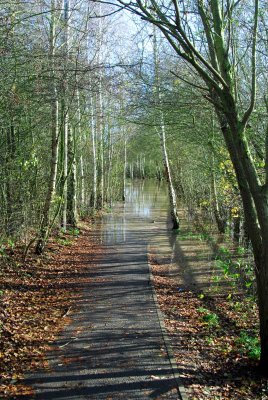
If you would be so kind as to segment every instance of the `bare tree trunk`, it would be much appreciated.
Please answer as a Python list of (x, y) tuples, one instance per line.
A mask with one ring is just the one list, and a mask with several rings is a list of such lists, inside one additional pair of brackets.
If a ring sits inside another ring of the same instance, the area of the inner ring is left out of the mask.
[(76, 172), (75, 141), (74, 134), (75, 136), (75, 130), (70, 128), (69, 130), (68, 153), (68, 175), (67, 198), (67, 224), (73, 227), (77, 226), (77, 190)]
[(156, 96), (155, 100), (156, 104), (160, 110), (160, 131), (159, 135), (161, 144), (163, 163), (165, 171), (169, 194), (170, 210), (173, 228), (174, 229), (179, 229), (179, 219), (177, 209), (177, 205), (176, 196), (173, 184), (172, 179), (169, 160), (167, 151), (166, 146), (166, 133), (164, 117), (162, 106), (160, 87), (159, 64), (159, 59), (157, 41), (155, 27), (153, 33), (154, 57), (155, 79), (155, 88)]
[(107, 141), (108, 141), (108, 149), (107, 165), (105, 166), (106, 176), (106, 190), (105, 201), (110, 202), (111, 204), (112, 194), (112, 173), (113, 153), (113, 146), (111, 138), (110, 125), (110, 121), (108, 121), (108, 128), (107, 126), (108, 132), (108, 137)]
[(91, 135), (92, 150), (93, 166), (93, 188), (91, 198), (91, 206), (93, 210), (95, 210), (97, 205), (97, 161), (96, 142), (95, 137), (96, 133), (95, 128), (94, 114), (95, 110), (94, 111), (93, 97), (91, 93), (90, 94), (90, 115)]
[(125, 201), (126, 199), (126, 182), (127, 164), (127, 141), (125, 137), (124, 144), (124, 160), (123, 177), (123, 185), (122, 200)]
[(84, 209), (85, 205), (85, 180), (84, 163), (84, 159), (82, 154), (81, 153), (80, 159), (80, 163), (81, 177), (80, 175), (81, 181), (81, 204), (82, 210)]
[(63, 175), (63, 191), (62, 195), (63, 199), (62, 220), (62, 229), (66, 232), (67, 222), (67, 213), (68, 191), (68, 146), (69, 124), (68, 87), (68, 68), (69, 46), (69, 29), (68, 25), (69, 19), (69, 0), (64, 0), (64, 35), (65, 57), (65, 71), (63, 97)]
[[(75, 143), (75, 148), (77, 144), (77, 143), (81, 144), (81, 142), (85, 142), (86, 140), (85, 136), (82, 131), (81, 126), (81, 116), (80, 97), (80, 93), (78, 88), (78, 86), (76, 90), (77, 110), (76, 114), (77, 116), (77, 137)], [(84, 164), (83, 153), (82, 151), (79, 159), (80, 167), (80, 186), (79, 184), (80, 190), (80, 198), (81, 206), (82, 210), (84, 210), (85, 204), (85, 183)], [(76, 181), (78, 181), (77, 169), (75, 166), (76, 172)], [(77, 216), (78, 214), (77, 209), (76, 212)], [(77, 148), (74, 149), (77, 150)], [(82, 150), (81, 148), (80, 151)]]
[(14, 182), (12, 178), (12, 165), (15, 159), (16, 152), (15, 133), (15, 128), (12, 122), (11, 126), (6, 128), (6, 141), (7, 145), (6, 160), (6, 202), (6, 231), (8, 236), (13, 236), (16, 231), (16, 219), (14, 203)]
[(103, 106), (102, 83), (102, 76), (101, 71), (99, 77), (99, 82), (97, 100), (97, 105), (98, 103), (97, 110), (98, 114), (97, 121), (97, 127), (96, 131), (98, 139), (98, 164), (97, 197), (97, 208), (102, 210), (104, 203), (104, 156), (103, 135), (103, 131), (104, 127), (103, 122)]
[(133, 166), (133, 162), (129, 164), (130, 176), (131, 180), (135, 179), (134, 178), (134, 173), (133, 168), (134, 170)]
[(211, 164), (212, 162), (211, 169), (211, 189), (212, 205), (214, 217), (215, 217), (219, 233), (225, 233), (226, 227), (226, 221), (223, 219), (221, 215), (219, 206), (217, 188), (216, 184), (215, 171), (215, 163), (214, 156), (212, 153), (212, 159)]
[(178, 229), (179, 227), (179, 220), (178, 216), (177, 207), (176, 196), (172, 181), (171, 173), (170, 169), (169, 160), (166, 147), (166, 139), (165, 128), (164, 119), (162, 111), (161, 112), (161, 130), (160, 137), (162, 152), (163, 162), (165, 170), (166, 178), (168, 186), (169, 195), (170, 209), (173, 228), (174, 229)]
[[(98, 31), (98, 63), (99, 67), (98, 82), (97, 105), (97, 124), (96, 131), (98, 142), (98, 169), (97, 192), (97, 208), (102, 210), (104, 203), (104, 152), (103, 133), (104, 129), (103, 106), (103, 90), (102, 86), (103, 82), (102, 75), (102, 68), (101, 64), (102, 60), (102, 47), (103, 25), (102, 27), (103, 22), (102, 18), (99, 18)], [(102, 5), (100, 1), (99, 6), (99, 15), (102, 15)]]
[(51, 73), (51, 80), (52, 88), (51, 92), (52, 96), (51, 109), (51, 151), (50, 174), (46, 198), (43, 210), (39, 238), (36, 247), (36, 253), (41, 254), (44, 250), (45, 245), (49, 230), (50, 225), (49, 221), (49, 217), (53, 196), (55, 192), (58, 163), (58, 154), (59, 132), (59, 125), (58, 121), (59, 115), (59, 109), (58, 96), (55, 75), (55, 51), (56, 41), (55, 28), (56, 30), (55, 20), (56, 0), (51, 0), (51, 10), (50, 33), (50, 51)]

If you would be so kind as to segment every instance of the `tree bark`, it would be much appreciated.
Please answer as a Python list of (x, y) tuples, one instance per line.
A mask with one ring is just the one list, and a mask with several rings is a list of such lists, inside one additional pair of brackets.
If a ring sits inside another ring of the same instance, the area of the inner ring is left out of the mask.
[(62, 112), (63, 118), (63, 175), (62, 173), (63, 181), (62, 195), (63, 201), (62, 216), (62, 227), (63, 231), (66, 231), (67, 225), (67, 213), (68, 191), (68, 154), (69, 116), (68, 93), (68, 73), (69, 43), (69, 29), (68, 25), (69, 21), (69, 0), (64, 0), (64, 51), (65, 49), (64, 60), (65, 74), (63, 84), (63, 108)]
[(93, 171), (93, 185), (91, 199), (91, 204), (90, 204), (94, 212), (95, 209), (96, 211), (97, 203), (97, 162), (96, 141), (96, 136), (94, 114), (95, 113), (92, 94), (90, 92), (90, 124), (92, 151)]
[(35, 250), (37, 254), (42, 254), (44, 250), (46, 241), (49, 231), (50, 223), (49, 218), (53, 197), (55, 192), (58, 162), (59, 125), (58, 122), (59, 110), (58, 97), (55, 73), (55, 63), (56, 41), (55, 28), (56, 30), (55, 20), (56, 0), (51, 0), (51, 10), (50, 33), (50, 52), (51, 74), (51, 95), (52, 99), (51, 104), (51, 150), (50, 173), (49, 180), (45, 202), (43, 210), (40, 230), (38, 239)]
[[(102, 37), (103, 33), (102, 20), (103, 19), (99, 18), (98, 33), (98, 64), (99, 68), (98, 79), (97, 106), (97, 124), (96, 131), (98, 143), (98, 169), (97, 192), (97, 209), (102, 209), (104, 204), (104, 150), (103, 135), (104, 127), (103, 104), (103, 90), (102, 86), (103, 82), (102, 73), (102, 68), (101, 64), (102, 60)], [(103, 14), (102, 13), (102, 6), (100, 1), (99, 6), (99, 15)]]
[(164, 121), (163, 114), (161, 111), (161, 130), (160, 137), (162, 152), (163, 162), (165, 170), (166, 179), (168, 186), (169, 196), (170, 208), (172, 224), (172, 228), (174, 229), (178, 229), (179, 227), (179, 220), (178, 216), (177, 207), (176, 196), (172, 181), (168, 155), (167, 156), (166, 141), (165, 126)]
[(159, 109), (160, 114), (160, 118), (159, 122), (160, 124), (160, 131), (159, 135), (161, 144), (163, 163), (165, 171), (166, 180), (167, 182), (169, 195), (170, 209), (172, 224), (173, 229), (179, 229), (179, 219), (177, 210), (177, 206), (176, 195), (173, 184), (172, 179), (169, 160), (167, 151), (166, 146), (166, 131), (163, 112), (162, 107), (161, 95), (160, 90), (159, 62), (158, 48), (157, 43), (156, 33), (155, 28), (153, 34), (154, 54), (154, 58), (155, 80), (155, 102)]
[(74, 141), (75, 130), (70, 128), (69, 130), (68, 153), (68, 175), (67, 198), (67, 222), (68, 226), (75, 227), (77, 226), (77, 188), (76, 173), (75, 140)]
[(97, 209), (102, 209), (104, 204), (104, 156), (103, 135), (103, 131), (104, 127), (103, 120), (103, 106), (102, 83), (102, 75), (100, 71), (99, 79), (99, 83), (97, 99), (97, 103), (98, 105), (97, 110), (98, 114), (97, 119), (97, 127), (96, 131), (98, 140), (98, 169), (97, 190)]
[(124, 144), (124, 159), (123, 176), (123, 183), (122, 200), (125, 201), (126, 199), (126, 182), (127, 164), (127, 141), (125, 137)]

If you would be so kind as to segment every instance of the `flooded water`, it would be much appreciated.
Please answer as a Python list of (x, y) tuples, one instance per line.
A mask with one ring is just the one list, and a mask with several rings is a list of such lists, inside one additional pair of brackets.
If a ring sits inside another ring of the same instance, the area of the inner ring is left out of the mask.
[[(168, 192), (165, 182), (160, 183), (150, 180), (134, 181), (128, 182), (126, 190), (126, 199), (125, 203), (119, 202), (114, 205), (111, 212), (106, 214), (102, 219), (101, 234), (102, 244), (111, 246), (125, 242), (132, 244), (142, 244), (147, 246), (147, 253), (155, 259), (158, 264), (163, 265), (168, 268), (169, 274), (177, 280), (179, 285), (183, 285), (198, 291), (213, 293), (218, 290), (219, 283), (215, 279), (215, 265), (212, 248), (204, 241), (200, 239), (200, 235), (193, 233), (195, 230), (183, 208), (179, 208), (180, 224), (180, 231), (174, 231), (171, 229), (172, 225), (170, 219)], [(223, 281), (222, 285), (226, 285)]]
[(135, 181), (127, 183), (126, 192), (126, 201), (117, 203), (113, 206), (112, 211), (104, 216), (102, 222), (102, 240), (104, 244), (113, 244), (127, 241), (135, 236), (138, 239), (150, 240), (153, 231), (158, 228), (166, 230), (169, 223), (169, 206), (167, 189), (165, 183), (158, 183), (154, 181), (147, 180), (145, 181)]

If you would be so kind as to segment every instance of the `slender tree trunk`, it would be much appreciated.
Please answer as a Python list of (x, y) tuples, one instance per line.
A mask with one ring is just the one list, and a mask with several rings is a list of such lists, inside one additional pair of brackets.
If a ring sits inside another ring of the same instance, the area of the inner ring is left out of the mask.
[(69, 116), (68, 93), (68, 69), (69, 47), (69, 29), (68, 25), (69, 21), (69, 0), (64, 0), (64, 33), (65, 61), (65, 75), (63, 85), (64, 85), (63, 96), (63, 175), (62, 173), (63, 181), (63, 192), (62, 196), (63, 198), (62, 221), (62, 229), (66, 232), (67, 222), (67, 213), (68, 191), (68, 146), (69, 124)]
[(172, 179), (169, 160), (167, 151), (166, 146), (166, 132), (161, 98), (160, 87), (159, 64), (159, 60), (156, 31), (154, 27), (153, 41), (154, 47), (154, 57), (155, 79), (155, 86), (156, 96), (155, 101), (160, 110), (159, 115), (160, 113), (160, 131), (159, 135), (161, 144), (163, 161), (168, 188), (169, 194), (170, 210), (173, 228), (174, 229), (179, 229), (179, 219), (177, 209), (177, 205), (176, 196), (173, 184)]
[(12, 168), (15, 160), (16, 152), (15, 129), (13, 123), (6, 129), (7, 154), (6, 155), (6, 213), (7, 217), (6, 224), (6, 231), (8, 236), (13, 236), (16, 231), (17, 224), (16, 222), (15, 207), (14, 205), (16, 202), (14, 198), (14, 182), (12, 176)]
[(107, 160), (107, 165), (105, 166), (106, 176), (106, 180), (105, 178), (106, 184), (106, 190), (105, 201), (108, 202), (108, 200), (111, 204), (112, 196), (112, 174), (113, 154), (113, 147), (111, 134), (110, 127), (110, 121), (108, 121), (108, 128), (107, 126), (108, 132), (108, 139), (107, 137), (108, 147), (107, 151), (108, 155)]
[(91, 137), (92, 151), (93, 171), (93, 188), (91, 198), (91, 206), (93, 210), (96, 210), (97, 202), (97, 161), (96, 140), (96, 135), (95, 126), (94, 113), (95, 113), (92, 94), (90, 92), (90, 115)]
[(70, 128), (69, 130), (68, 153), (68, 175), (67, 198), (67, 224), (72, 227), (77, 227), (77, 183), (76, 179), (77, 171), (76, 173), (75, 140), (75, 130)]
[(160, 137), (162, 152), (163, 162), (165, 170), (166, 179), (167, 181), (169, 194), (170, 208), (173, 229), (178, 229), (179, 227), (179, 221), (177, 209), (176, 196), (172, 181), (171, 173), (170, 169), (169, 160), (166, 147), (166, 141), (165, 126), (164, 121), (163, 114), (161, 111), (161, 130)]
[[(211, 146), (211, 191), (212, 205), (213, 213), (215, 218), (219, 233), (224, 234), (225, 232), (227, 223), (221, 215), (218, 199), (218, 195), (216, 182), (215, 171), (215, 160), (213, 148), (213, 143)], [(214, 141), (215, 125), (214, 114), (212, 114), (211, 122), (212, 128), (212, 144)]]
[[(98, 143), (98, 169), (97, 192), (97, 208), (102, 210), (104, 203), (104, 140), (103, 136), (104, 132), (103, 101), (103, 90), (102, 86), (103, 82), (101, 65), (102, 59), (102, 50), (103, 23), (102, 18), (99, 18), (98, 31), (98, 63), (99, 67), (98, 80), (97, 105), (97, 124), (96, 131)], [(99, 6), (99, 15), (102, 15), (102, 5), (100, 1)]]
[(100, 71), (99, 79), (99, 83), (97, 101), (98, 106), (97, 108), (98, 112), (97, 123), (97, 129), (96, 129), (98, 137), (98, 177), (97, 184), (98, 182), (97, 189), (97, 208), (102, 210), (104, 203), (104, 154), (103, 131), (104, 127), (103, 120), (103, 106), (102, 83), (102, 75)]
[(51, 152), (51, 157), (50, 174), (49, 181), (46, 198), (44, 206), (41, 225), (39, 237), (36, 247), (36, 253), (40, 254), (43, 252), (48, 234), (50, 226), (49, 220), (49, 216), (51, 208), (52, 200), (55, 192), (57, 171), (58, 163), (58, 140), (59, 136), (58, 125), (58, 101), (56, 98), (52, 108), (52, 129)]
[[(78, 187), (78, 179), (80, 178), (79, 186), (80, 188), (80, 194), (79, 192), (81, 205), (82, 210), (84, 210), (85, 204), (85, 184), (84, 163), (83, 153), (82, 149), (80, 149), (81, 153), (79, 160), (80, 168), (80, 173), (79, 177), (78, 177), (76, 165), (75, 164), (74, 168), (76, 171), (76, 184)], [(80, 97), (80, 93), (78, 87), (77, 87), (76, 91), (77, 109), (76, 115), (77, 117), (77, 137), (74, 144), (75, 146), (75, 152), (77, 149), (77, 143), (81, 144), (86, 142), (86, 138), (82, 131), (81, 126), (81, 114)], [(77, 205), (76, 207), (75, 214), (78, 215), (77, 209)], [(78, 86), (78, 82), (76, 82), (77, 86)], [(78, 196), (78, 193), (75, 195)]]
[(123, 176), (123, 185), (122, 200), (125, 201), (126, 199), (126, 182), (127, 164), (127, 141), (125, 138), (124, 143), (124, 159)]
[(51, 0), (51, 11), (50, 34), (50, 51), (51, 73), (51, 82), (52, 88), (51, 92), (52, 96), (51, 107), (51, 150), (50, 173), (49, 180), (45, 202), (42, 215), (41, 228), (40, 226), (39, 238), (36, 245), (36, 253), (39, 254), (43, 253), (50, 226), (49, 218), (53, 196), (55, 192), (58, 163), (58, 153), (59, 131), (58, 116), (59, 118), (59, 108), (57, 88), (55, 78), (55, 47), (56, 43), (55, 28), (56, 30), (55, 21), (56, 0)]
[(85, 207), (85, 178), (84, 163), (84, 159), (82, 153), (80, 157), (80, 161), (81, 179), (81, 205), (83, 211)]
[(220, 211), (218, 199), (217, 187), (216, 185), (215, 170), (215, 166), (214, 155), (212, 155), (211, 176), (211, 189), (212, 205), (214, 217), (215, 217), (219, 233), (225, 233), (226, 227), (226, 222), (222, 217)]

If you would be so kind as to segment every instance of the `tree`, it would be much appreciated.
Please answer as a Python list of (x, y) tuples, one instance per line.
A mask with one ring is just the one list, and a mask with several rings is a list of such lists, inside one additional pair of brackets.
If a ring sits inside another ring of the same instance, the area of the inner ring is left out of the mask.
[[(119, 0), (120, 5), (158, 27), (177, 55), (186, 61), (196, 72), (205, 84), (200, 88), (208, 101), (213, 104), (224, 139), (233, 164), (243, 204), (244, 214), (254, 253), (260, 324), (261, 351), (260, 366), (267, 371), (268, 357), (268, 159), (266, 155), (266, 178), (264, 182), (259, 177), (252, 153), (249, 131), (250, 120), (255, 107), (257, 86), (257, 60), (258, 32), (260, 9), (261, 3), (261, 14), (265, 13), (265, 5), (258, 0), (250, 1), (243, 15), (240, 1), (199, 0), (187, 1), (138, 0), (134, 2), (127, 2)], [(246, 44), (246, 55), (250, 60), (250, 81), (250, 85), (242, 85), (238, 79), (239, 69), (238, 58), (240, 63), (247, 63), (247, 58), (238, 52), (244, 39), (239, 29), (234, 29), (234, 21), (239, 24), (241, 20), (241, 15), (251, 22), (252, 28), (250, 34), (250, 38)], [(233, 43), (239, 48), (235, 54)]]
[(159, 109), (160, 119), (159, 123), (160, 129), (158, 133), (160, 139), (165, 175), (168, 187), (171, 215), (172, 224), (174, 229), (179, 229), (179, 219), (177, 209), (177, 205), (176, 196), (172, 180), (169, 158), (168, 156), (166, 142), (166, 129), (163, 110), (162, 103), (160, 83), (159, 64), (159, 51), (157, 42), (157, 38), (155, 28), (153, 32), (154, 60), (154, 80), (155, 102)]
[(47, 193), (44, 205), (39, 237), (36, 246), (36, 253), (40, 254), (43, 252), (45, 244), (49, 231), (50, 224), (49, 220), (52, 200), (55, 193), (58, 162), (59, 127), (59, 112), (58, 91), (56, 83), (55, 68), (56, 37), (56, 0), (51, 0), (51, 9), (50, 32), (49, 42), (50, 50), (51, 74), (51, 150), (50, 173), (48, 184)]

